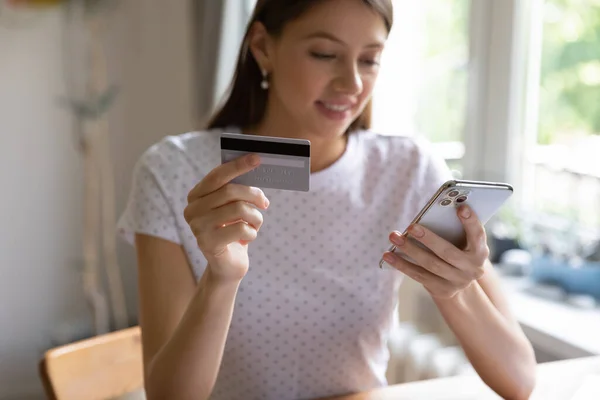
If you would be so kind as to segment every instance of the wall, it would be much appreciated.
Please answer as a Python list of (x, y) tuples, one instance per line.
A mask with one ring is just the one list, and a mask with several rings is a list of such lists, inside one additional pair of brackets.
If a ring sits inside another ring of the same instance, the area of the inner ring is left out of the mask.
[[(51, 338), (60, 325), (86, 322), (86, 309), (76, 270), (80, 257), (82, 183), (81, 162), (74, 145), (70, 114), (58, 106), (57, 98), (65, 94), (61, 39), (64, 15), (59, 8), (38, 15), (20, 27), (6, 27), (6, 21), (0, 18), (0, 330), (0, 399), (43, 398), (36, 367), (38, 358), (51, 344)], [(128, 193), (133, 165), (143, 150), (166, 134), (174, 134), (191, 129), (194, 119), (187, 1), (130, 0), (121, 4), (118, 15), (113, 16), (110, 44), (113, 74), (122, 87), (122, 94), (110, 115), (118, 210), (123, 210)], [(136, 321), (135, 259), (132, 249), (120, 243), (119, 252), (132, 324)]]

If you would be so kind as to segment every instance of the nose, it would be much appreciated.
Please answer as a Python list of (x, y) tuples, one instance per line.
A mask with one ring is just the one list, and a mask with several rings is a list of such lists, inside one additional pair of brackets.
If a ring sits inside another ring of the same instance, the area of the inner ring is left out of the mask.
[(362, 77), (358, 69), (357, 65), (353, 63), (349, 65), (344, 65), (340, 67), (339, 73), (335, 81), (334, 89), (338, 92), (350, 95), (357, 95), (361, 93), (363, 89), (363, 84)]

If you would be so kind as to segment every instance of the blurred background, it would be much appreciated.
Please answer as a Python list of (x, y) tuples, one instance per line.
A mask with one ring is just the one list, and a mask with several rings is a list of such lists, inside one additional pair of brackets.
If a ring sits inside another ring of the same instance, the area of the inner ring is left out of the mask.
[[(138, 324), (134, 250), (114, 237), (114, 222), (126, 204), (133, 166), (143, 151), (163, 137), (197, 129), (226, 90), (253, 0), (70, 0), (0, 0), (0, 399), (43, 399), (37, 364), (47, 349)], [(386, 134), (421, 136), (431, 141), (459, 178), (510, 182), (515, 188), (515, 197), (487, 227), (492, 254), (520, 323), (533, 342), (540, 362), (600, 354), (600, 160), (600, 0), (395, 0), (396, 22), (387, 46), (374, 99), (374, 129)], [(390, 345), (393, 355), (388, 376), (393, 383), (469, 372), (469, 366), (427, 297), (409, 282), (402, 295), (398, 333)]]

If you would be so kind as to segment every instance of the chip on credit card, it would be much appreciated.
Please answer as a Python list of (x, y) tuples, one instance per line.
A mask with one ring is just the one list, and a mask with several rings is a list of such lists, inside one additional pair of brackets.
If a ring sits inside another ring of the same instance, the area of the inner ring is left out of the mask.
[(220, 138), (221, 154), (221, 162), (225, 163), (249, 154), (258, 154), (261, 159), (261, 164), (255, 169), (236, 178), (231, 182), (255, 187), (308, 192), (310, 187), (310, 141), (302, 139), (294, 139), (235, 133), (222, 133)]

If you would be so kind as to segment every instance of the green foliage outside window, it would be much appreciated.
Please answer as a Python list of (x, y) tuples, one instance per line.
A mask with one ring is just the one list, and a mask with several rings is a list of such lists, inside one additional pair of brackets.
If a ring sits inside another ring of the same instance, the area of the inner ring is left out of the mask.
[(600, 134), (600, 0), (547, 0), (544, 11), (544, 24), (541, 75), (539, 129), (538, 140), (539, 144), (550, 144), (566, 136), (570, 137), (592, 134)]
[(422, 3), (427, 9), (425, 24), (426, 44), (423, 56), (425, 60), (425, 68), (423, 72), (427, 78), (420, 92), (418, 112), (416, 117), (419, 130), (432, 142), (462, 141), (466, 118), (466, 110), (468, 75), (469, 39), (468, 40), (470, 0), (429, 0)]

